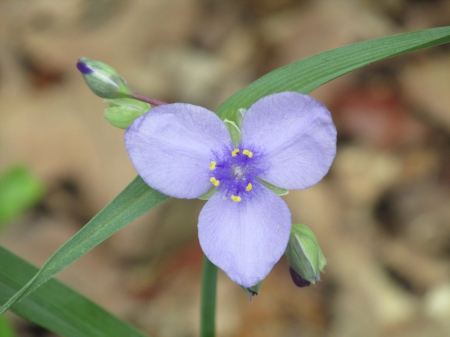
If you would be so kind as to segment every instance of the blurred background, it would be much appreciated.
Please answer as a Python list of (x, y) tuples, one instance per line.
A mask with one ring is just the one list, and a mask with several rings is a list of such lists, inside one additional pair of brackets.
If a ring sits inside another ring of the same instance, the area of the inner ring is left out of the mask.
[[(134, 90), (167, 102), (189, 102), (214, 110), (229, 96), (267, 72), (313, 54), (363, 40), (432, 27), (450, 25), (450, 0), (252, 0), (230, 1), (208, 0), (157, 0), (141, 1), (99, 0), (0, 1), (0, 172), (6, 171), (17, 165), (24, 165), (44, 185), (44, 191), (28, 212), (0, 228), (0, 244), (38, 266), (108, 203), (136, 176), (123, 146), (123, 131), (108, 124), (102, 114), (107, 104), (90, 92), (75, 66), (77, 59), (84, 56), (102, 61), (114, 67)], [(291, 280), (284, 256), (264, 282), (260, 294), (250, 302), (242, 290), (220, 271), (217, 322), (218, 336), (285, 336), (326, 337), (361, 336), (438, 337), (450, 334), (450, 48), (448, 44), (372, 64), (327, 84), (311, 94), (329, 107), (339, 131), (338, 154), (328, 176), (315, 187), (302, 191), (292, 191), (285, 197), (296, 223), (304, 223), (314, 230), (328, 261), (322, 281), (308, 288), (296, 288)], [(169, 200), (116, 234), (60, 274), (59, 279), (153, 336), (198, 336), (200, 277), (202, 253), (198, 245), (196, 223), (203, 201)], [(55, 336), (9, 313), (20, 336)]]

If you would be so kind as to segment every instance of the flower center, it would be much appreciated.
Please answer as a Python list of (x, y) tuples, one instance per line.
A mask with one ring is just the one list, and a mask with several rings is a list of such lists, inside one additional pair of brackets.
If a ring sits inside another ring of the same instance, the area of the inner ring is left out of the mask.
[(254, 192), (255, 180), (264, 170), (257, 166), (258, 161), (262, 156), (261, 151), (249, 148), (244, 148), (240, 146), (235, 148), (226, 148), (220, 153), (213, 153), (214, 158), (209, 166), (210, 174), (210, 181), (213, 186), (217, 187), (224, 200), (231, 200), (235, 202), (240, 202), (251, 197)]

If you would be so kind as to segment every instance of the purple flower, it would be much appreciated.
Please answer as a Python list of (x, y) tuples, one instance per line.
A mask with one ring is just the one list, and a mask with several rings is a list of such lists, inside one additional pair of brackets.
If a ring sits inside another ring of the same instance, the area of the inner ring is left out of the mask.
[(303, 287), (310, 286), (311, 282), (302, 278), (301, 276), (297, 274), (291, 266), (289, 266), (289, 271), (292, 279), (294, 283), (297, 287)]
[(328, 171), (336, 153), (336, 130), (329, 112), (324, 105), (306, 95), (293, 92), (283, 92), (264, 97), (253, 104), (246, 113), (242, 121), (240, 143), (234, 145), (229, 132), (223, 121), (214, 113), (202, 107), (181, 103), (163, 105), (153, 108), (146, 114), (137, 118), (125, 132), (125, 145), (131, 160), (142, 179), (151, 187), (170, 196), (180, 198), (198, 198), (213, 188), (218, 189), (207, 202), (200, 213), (198, 225), (200, 243), (205, 254), (211, 261), (227, 273), (232, 280), (245, 287), (251, 287), (264, 279), (285, 251), (289, 239), (291, 227), (291, 214), (285, 202), (262, 182), (266, 182), (283, 189), (303, 189), (318, 183)]

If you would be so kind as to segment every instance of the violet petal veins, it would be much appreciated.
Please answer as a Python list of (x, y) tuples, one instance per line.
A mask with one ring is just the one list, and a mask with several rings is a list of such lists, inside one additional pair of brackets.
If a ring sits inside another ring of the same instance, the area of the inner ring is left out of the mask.
[(234, 145), (223, 121), (214, 113), (202, 107), (180, 103), (157, 106), (135, 120), (125, 132), (125, 145), (131, 160), (138, 173), (149, 186), (172, 197), (183, 198), (198, 198), (215, 186), (218, 190), (208, 201), (200, 213), (198, 226), (200, 243), (205, 254), (211, 261), (227, 273), (232, 280), (245, 287), (251, 287), (264, 279), (285, 251), (289, 238), (291, 226), (291, 215), (284, 201), (259, 181), (265, 181), (280, 188), (291, 189), (303, 189), (318, 183), (328, 171), (336, 153), (336, 130), (329, 112), (324, 105), (306, 95), (293, 92), (283, 92), (264, 97), (253, 104), (243, 117), (241, 130), (242, 136), (239, 145)]

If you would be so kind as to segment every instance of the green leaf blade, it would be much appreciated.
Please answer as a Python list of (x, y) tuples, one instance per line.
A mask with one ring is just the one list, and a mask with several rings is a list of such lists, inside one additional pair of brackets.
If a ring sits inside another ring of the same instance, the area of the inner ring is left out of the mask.
[[(125, 336), (136, 337), (145, 337), (143, 333), (113, 315), (78, 293), (58, 281), (53, 279), (41, 287), (11, 309), (15, 313), (47, 329), (63, 336), (72, 337), (121, 337)], [(20, 289), (22, 285), (35, 275), (38, 269), (0, 246), (0, 260), (2, 264), (0, 271), (0, 304), (6, 298), (11, 296)], [(0, 336), (8, 336), (0, 333)]]
[(240, 108), (248, 109), (252, 103), (263, 97), (277, 92), (288, 91), (295, 91), (307, 94), (322, 85), (345, 74), (374, 62), (387, 58), (441, 44), (450, 42), (450, 26), (430, 29), (395, 35), (357, 43), (328, 51), (306, 58), (275, 70), (258, 79), (226, 100), (216, 111), (221, 119), (231, 119), (235, 111)]
[(37, 288), (89, 251), (118, 231), (151, 209), (169, 198), (157, 191), (152, 189), (138, 176), (109, 204), (68, 241), (55, 252), (33, 278), (18, 292), (3, 305), (0, 309), (0, 315), (4, 313), (11, 306), (18, 301), (27, 296)]

